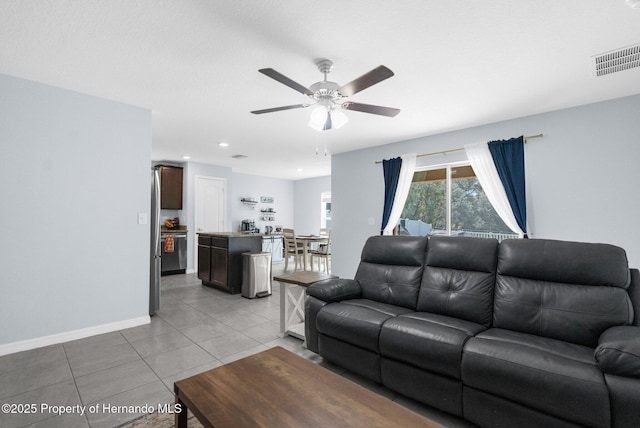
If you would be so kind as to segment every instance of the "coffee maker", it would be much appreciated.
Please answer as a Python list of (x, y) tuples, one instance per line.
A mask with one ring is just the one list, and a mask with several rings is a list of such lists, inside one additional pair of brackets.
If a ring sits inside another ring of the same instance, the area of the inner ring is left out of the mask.
[(255, 224), (254, 220), (247, 219), (243, 220), (242, 219), (241, 227), (241, 231), (244, 232), (253, 232), (255, 229)]

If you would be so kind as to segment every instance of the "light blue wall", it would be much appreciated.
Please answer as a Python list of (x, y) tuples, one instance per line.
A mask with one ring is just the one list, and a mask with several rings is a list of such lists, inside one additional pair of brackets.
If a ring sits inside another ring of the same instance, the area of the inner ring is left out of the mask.
[[(286, 227), (294, 226), (294, 182), (290, 180), (285, 180), (246, 174), (234, 173), (230, 167), (220, 166), (191, 162), (173, 164), (184, 167), (183, 192), (184, 196), (183, 205), (183, 210), (162, 210), (162, 215), (168, 217), (179, 216), (181, 223), (187, 225), (188, 235), (187, 272), (195, 272), (195, 253), (197, 234), (195, 227), (195, 181), (198, 176), (212, 177), (225, 179), (227, 187), (225, 231), (239, 231), (241, 221), (246, 218), (257, 220), (255, 225), (263, 231), (265, 225), (282, 225)], [(261, 196), (273, 196), (275, 204), (265, 204), (259, 203), (254, 210), (250, 210), (240, 203), (240, 197), (250, 196), (259, 200)], [(273, 207), (276, 211), (276, 222), (265, 222), (260, 220), (260, 209), (264, 207)], [(168, 162), (153, 162), (154, 164)]]
[(294, 221), (296, 233), (303, 234), (318, 234), (321, 226), (321, 208), (322, 210), (321, 196), (323, 192), (331, 192), (331, 176), (319, 177), (294, 181), (295, 207), (295, 216)]
[(3, 226), (0, 245), (0, 345), (148, 316), (149, 266), (149, 225), (137, 225), (137, 213), (150, 213), (151, 111), (3, 75), (0, 75), (0, 196)]
[[(233, 173), (233, 187), (231, 207), (232, 231), (240, 230), (242, 219), (253, 219), (257, 228), (264, 233), (266, 225), (275, 226), (292, 227), (294, 220), (294, 181), (246, 174)], [(274, 198), (273, 204), (259, 202), (253, 209), (244, 205), (239, 200), (244, 197), (252, 197), (259, 201), (262, 196), (269, 196)], [(260, 209), (272, 208), (276, 211), (275, 216), (275, 221), (261, 221), (262, 214)]]
[[(339, 154), (332, 156), (332, 213), (333, 217), (332, 250), (333, 273), (343, 277), (354, 277), (363, 244), (369, 236), (379, 234), (384, 190), (382, 167), (374, 162), (408, 153), (426, 153), (457, 148), (470, 143), (543, 133), (545, 138), (532, 140), (525, 147), (529, 230), (533, 238), (542, 238), (611, 243), (626, 249), (631, 267), (640, 267), (640, 199), (638, 191), (640, 180), (640, 95), (628, 97), (437, 135)], [(439, 156), (419, 158), (419, 165), (433, 165), (467, 159), (463, 152)]]
[[(186, 224), (188, 231), (187, 272), (195, 272), (195, 253), (197, 234), (195, 227), (195, 181), (198, 176), (221, 178), (226, 180), (226, 204), (225, 231), (235, 231), (239, 229), (241, 220), (245, 218), (254, 218), (257, 226), (263, 231), (265, 225), (286, 224), (293, 221), (293, 181), (284, 180), (246, 174), (234, 173), (230, 167), (219, 166), (194, 162), (187, 162), (182, 164), (174, 164), (184, 168), (183, 175), (183, 190), (184, 198), (182, 211), (163, 210), (161, 214), (169, 216), (179, 216), (181, 223)], [(260, 213), (259, 209), (267, 204), (258, 204), (255, 210), (248, 211), (240, 202), (240, 198), (244, 196), (253, 196), (259, 200), (260, 196), (273, 196), (277, 202), (271, 205), (277, 210), (276, 221), (267, 223), (259, 220)]]

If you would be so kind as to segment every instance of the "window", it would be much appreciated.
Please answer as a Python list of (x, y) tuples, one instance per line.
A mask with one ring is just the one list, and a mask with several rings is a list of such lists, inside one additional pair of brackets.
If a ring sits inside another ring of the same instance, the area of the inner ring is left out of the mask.
[(323, 192), (321, 195), (321, 223), (320, 228), (331, 228), (331, 192)]
[(428, 169), (422, 169), (415, 172), (407, 200), (400, 221), (399, 234), (418, 235), (437, 234), (457, 236), (493, 237), (499, 240), (518, 237), (504, 223), (497, 214), (488, 200), (470, 164), (451, 164)]

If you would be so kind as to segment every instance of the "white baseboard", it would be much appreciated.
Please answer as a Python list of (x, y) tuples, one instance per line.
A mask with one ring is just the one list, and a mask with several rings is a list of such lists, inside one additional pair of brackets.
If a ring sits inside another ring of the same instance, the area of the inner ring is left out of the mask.
[(193, 269), (186, 269), (186, 273), (185, 271), (186, 274), (191, 274), (196, 273), (196, 270), (192, 268)]
[(18, 352), (75, 340), (106, 333), (143, 325), (150, 323), (150, 316), (146, 316), (85, 328), (27, 340), (4, 344), (0, 344), (0, 356)]

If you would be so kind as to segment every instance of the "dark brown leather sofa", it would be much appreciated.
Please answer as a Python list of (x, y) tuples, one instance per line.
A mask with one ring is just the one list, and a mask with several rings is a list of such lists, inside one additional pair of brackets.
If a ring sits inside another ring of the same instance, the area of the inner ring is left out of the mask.
[(613, 245), (530, 239), (502, 241), (464, 237), (442, 237), (377, 236), (367, 240), (355, 278), (328, 280), (307, 288), (306, 335), (308, 348), (331, 361), (409, 397), (486, 427), (640, 427), (640, 276), (637, 269), (629, 269), (625, 251)]

